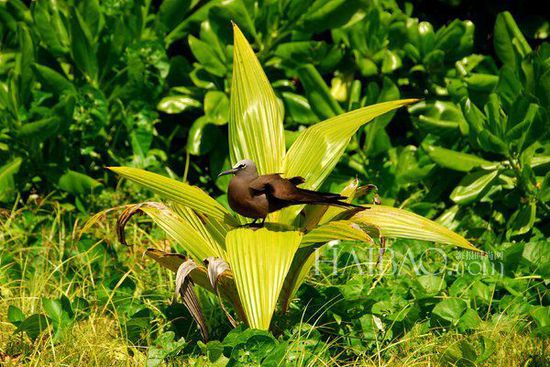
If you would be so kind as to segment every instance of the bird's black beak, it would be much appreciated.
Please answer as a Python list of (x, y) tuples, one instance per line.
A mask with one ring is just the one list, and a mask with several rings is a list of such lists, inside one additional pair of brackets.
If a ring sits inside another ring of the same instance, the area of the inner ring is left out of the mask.
[(235, 174), (238, 170), (234, 168), (232, 168), (232, 169), (220, 172), (218, 175), (218, 177), (219, 177), (230, 174)]

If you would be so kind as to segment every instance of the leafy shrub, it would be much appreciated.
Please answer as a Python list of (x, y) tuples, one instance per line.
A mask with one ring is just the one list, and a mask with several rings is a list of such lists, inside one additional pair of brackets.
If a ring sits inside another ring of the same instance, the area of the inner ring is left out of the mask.
[[(2, 65), (0, 69), (2, 122), (0, 139), (2, 201), (12, 200), (15, 191), (46, 190), (55, 187), (80, 197), (102, 188), (103, 165), (122, 164), (159, 171), (161, 162), (184, 163), (180, 142), (187, 141), (184, 151), (207, 165), (192, 164), (187, 174), (224, 192), (228, 181), (213, 174), (228, 164), (225, 140), (232, 56), (230, 20), (236, 21), (255, 46), (277, 93), (284, 105), (287, 146), (297, 137), (296, 131), (307, 125), (362, 106), (403, 97), (426, 97), (424, 101), (410, 108), (410, 120), (403, 113), (391, 126), (392, 114), (378, 118), (376, 123), (363, 128), (355, 137), (339, 168), (343, 175), (356, 174), (361, 180), (375, 182), (385, 198), (402, 202), (425, 215), (443, 214), (449, 224), (477, 223), (466, 227), (474, 238), (490, 227), (509, 237), (527, 233), (541, 215), (548, 215), (548, 94), (549, 51), (546, 42), (533, 51), (509, 13), (498, 15), (494, 31), (495, 60), (491, 55), (473, 54), (475, 26), (471, 21), (455, 20), (439, 28), (411, 16), (412, 7), (402, 9), (391, 0), (378, 3), (309, 1), (269, 2), (253, 10), (247, 2), (191, 4), (185, 1), (166, 1), (157, 7), (142, 2), (99, 2), (87, 0), (74, 7), (71, 2), (37, 2), (28, 8), (18, 0), (2, 5)], [(330, 180), (338, 186), (338, 173)]]
[[(335, 347), (341, 359), (377, 352), (405, 333), (450, 330), (470, 336), (493, 320), (517, 320), (517, 329), (548, 336), (548, 227), (550, 168), (548, 133), (550, 102), (548, 20), (520, 17), (504, 12), (493, 21), (486, 2), (451, 1), (410, 4), (387, 0), (373, 2), (341, 0), (269, 1), (119, 1), (73, 0), (27, 2), (12, 0), (0, 4), (0, 203), (10, 206), (17, 193), (46, 195), (53, 188), (73, 195), (80, 209), (87, 205), (86, 195), (111, 184), (102, 168), (108, 165), (127, 165), (163, 173), (166, 165), (192, 183), (199, 183), (223, 203), (228, 180), (215, 175), (229, 164), (227, 139), (232, 57), (231, 19), (240, 25), (253, 46), (285, 110), (285, 139), (288, 148), (304, 128), (340, 113), (376, 103), (403, 98), (425, 98), (407, 110), (385, 115), (357, 132), (338, 165), (325, 184), (327, 190), (339, 191), (350, 176), (377, 185), (384, 204), (413, 210), (465, 235), (477, 246), (495, 255), (505, 271), (503, 276), (459, 273), (469, 262), (452, 252), (448, 264), (432, 258), (433, 265), (451, 268), (439, 278), (415, 274), (408, 263), (405, 275), (383, 277), (381, 281), (349, 271), (332, 278), (331, 263), (297, 294), (300, 307), (291, 309), (290, 322), (276, 325), (287, 331), (281, 340), (261, 339), (261, 348), (249, 358), (259, 364), (292, 338), (286, 334), (305, 318), (322, 327), (305, 345), (328, 344), (337, 336), (343, 341)], [(125, 285), (115, 298), (128, 339), (145, 344), (142, 334), (153, 318), (147, 307), (124, 303), (136, 284)], [(441, 355), (449, 364), (481, 363), (492, 348), (490, 340), (480, 339), (474, 344), (462, 341)], [(45, 304), (67, 303), (60, 296), (47, 297), (42, 311), (29, 316), (11, 309), (14, 323), (27, 320), (31, 334), (57, 318)], [(244, 359), (235, 343), (226, 340), (197, 351), (212, 356), (211, 361)], [(393, 256), (399, 260), (422, 257), (427, 245), (412, 240), (392, 243)], [(178, 338), (161, 333), (158, 343), (173, 349), (156, 351), (158, 360), (181, 351), (186, 345)], [(369, 254), (356, 253), (351, 245), (343, 244), (337, 260), (342, 264), (370, 262)], [(111, 291), (122, 277), (118, 260), (105, 274), (104, 287)], [(98, 272), (114, 257), (112, 248), (102, 247), (93, 266)], [(36, 230), (27, 215), (23, 218), (22, 234)], [(8, 279), (18, 279), (18, 267), (4, 267)], [(517, 3), (511, 5), (517, 13), (538, 11)], [(473, 20), (443, 18), (465, 13), (468, 8)], [(1, 265), (11, 263), (13, 255), (4, 250)], [(99, 199), (107, 207), (113, 199), (106, 194)], [(71, 322), (53, 324), (56, 333)], [(143, 201), (143, 195), (132, 188), (132, 197)], [(239, 343), (248, 344), (248, 336), (242, 336)], [(496, 261), (479, 260), (490, 267)], [(90, 245), (80, 241), (79, 251)], [(99, 304), (107, 302), (102, 292)]]

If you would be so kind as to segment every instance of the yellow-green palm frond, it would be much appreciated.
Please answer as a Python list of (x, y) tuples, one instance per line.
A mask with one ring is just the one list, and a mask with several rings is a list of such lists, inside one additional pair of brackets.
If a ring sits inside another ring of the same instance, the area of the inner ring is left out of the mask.
[[(405, 99), (395, 101), (380, 103), (339, 115), (312, 126), (302, 132), (290, 148), (285, 157), (284, 164), (284, 173), (287, 177), (300, 176), (304, 178), (305, 182), (302, 187), (308, 189), (318, 189), (323, 182), (339, 161), (351, 138), (360, 127), (383, 114), (417, 101), (417, 99)], [(292, 222), (301, 209), (301, 206), (293, 206), (283, 210), (280, 221), (287, 222)]]
[(302, 233), (298, 231), (276, 231), (265, 228), (255, 230), (250, 228), (239, 228), (229, 232), (226, 238), (227, 259), (231, 267), (239, 295), (243, 305), (250, 327), (265, 330), (269, 329), (270, 323), (283, 283), (302, 238)]
[(229, 137), (231, 161), (235, 163), (243, 159), (251, 159), (256, 163), (259, 174), (281, 172), (283, 158), (285, 153), (285, 146), (283, 126), (283, 106), (281, 101), (277, 98), (269, 81), (250, 45), (238, 27), (234, 24), (234, 51), (230, 106)]
[(379, 229), (382, 236), (390, 238), (404, 238), (422, 240), (452, 245), (475, 251), (482, 251), (475, 247), (467, 240), (462, 236), (431, 220), (406, 210), (382, 205), (372, 205), (367, 209), (356, 214), (351, 220), (375, 226)]
[(219, 203), (198, 187), (194, 186), (157, 174), (140, 169), (129, 167), (109, 167), (109, 169), (123, 177), (135, 182), (147, 188), (160, 195), (165, 199), (175, 202), (190, 208), (200, 213), (211, 216), (221, 221), (230, 225), (238, 225), (236, 219)]

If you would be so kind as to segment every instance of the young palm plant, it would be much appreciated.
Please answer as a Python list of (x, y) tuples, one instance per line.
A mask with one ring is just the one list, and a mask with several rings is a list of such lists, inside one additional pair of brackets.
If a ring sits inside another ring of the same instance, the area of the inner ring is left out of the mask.
[[(405, 210), (381, 205), (366, 205), (366, 209), (361, 211), (325, 206), (292, 206), (269, 215), (265, 226), (261, 229), (244, 226), (245, 219), (234, 215), (200, 188), (156, 174), (130, 167), (110, 167), (112, 171), (155, 192), (165, 199), (167, 203), (147, 202), (128, 206), (117, 221), (120, 240), (124, 243), (124, 226), (134, 213), (145, 213), (185, 250), (186, 255), (166, 253), (157, 249), (150, 249), (145, 253), (163, 266), (176, 272), (176, 294), (181, 294), (183, 301), (197, 322), (204, 337), (208, 335), (202, 313), (193, 289), (194, 285), (204, 287), (218, 296), (222, 307), (231, 322), (237, 324), (225, 307), (228, 302), (240, 320), (252, 328), (268, 330), (278, 302), (286, 310), (296, 291), (313, 265), (315, 249), (333, 240), (347, 240), (382, 245), (386, 237), (418, 239), (453, 245), (477, 251), (465, 238), (434, 222)], [(231, 163), (247, 158), (256, 162), (259, 175), (280, 172), (286, 177), (302, 176), (306, 182), (300, 187), (312, 190), (318, 189), (338, 162), (351, 138), (360, 127), (383, 114), (416, 101), (409, 99), (386, 102), (358, 109), (323, 121), (302, 131), (289, 150), (285, 151), (282, 104), (277, 98), (251, 47), (238, 27), (234, 24), (234, 51), (230, 109), (229, 142)], [(357, 180), (351, 180), (341, 194), (350, 201), (368, 191), (368, 187), (359, 187)], [(100, 216), (96, 215), (88, 224), (86, 228)]]

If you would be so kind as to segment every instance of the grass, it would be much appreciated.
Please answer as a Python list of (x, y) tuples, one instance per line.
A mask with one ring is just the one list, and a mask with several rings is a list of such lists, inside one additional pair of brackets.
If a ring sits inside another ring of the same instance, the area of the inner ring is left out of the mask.
[[(55, 201), (47, 201), (15, 210), (3, 210), (0, 219), (0, 366), (144, 366), (147, 359), (147, 346), (152, 344), (157, 334), (171, 325), (166, 310), (173, 295), (173, 275), (141, 257), (143, 250), (151, 246), (167, 249), (169, 244), (158, 231), (147, 231), (134, 224), (127, 227), (128, 241), (134, 245), (126, 248), (116, 242), (113, 220), (105, 221), (90, 235), (78, 241), (78, 230), (82, 223), (78, 216)], [(367, 354), (340, 346), (338, 337), (328, 343), (314, 361), (304, 361), (298, 365), (325, 366), (433, 366), (446, 365), (442, 359), (465, 340), (479, 349), (483, 334), (497, 340), (494, 353), (482, 364), (489, 366), (550, 366), (550, 344), (548, 339), (535, 338), (526, 330), (520, 330), (517, 321), (513, 319), (485, 322), (483, 327), (474, 333), (464, 335), (451, 331), (424, 330), (419, 324), (402, 337), (377, 347), (375, 353)], [(58, 335), (54, 335), (51, 328), (34, 342), (22, 333), (13, 333), (17, 329), (7, 318), (9, 306), (17, 306), (27, 316), (36, 313), (43, 313), (43, 298), (58, 298), (65, 295), (75, 307), (78, 300), (85, 300), (88, 306)], [(176, 366), (184, 360), (191, 365), (209, 365), (207, 359), (197, 354), (195, 328), (184, 312), (175, 317), (183, 319), (181, 334), (189, 341), (185, 356), (178, 357), (171, 362)], [(136, 332), (135, 313), (144, 308), (153, 311), (147, 323)], [(220, 322), (220, 312), (213, 307), (207, 308), (211, 312), (206, 316), (214, 323)], [(299, 337), (292, 342), (295, 349), (306, 348)], [(331, 357), (326, 349), (342, 350)], [(324, 325), (315, 325), (316, 330)]]
[(464, 359), (456, 365), (511, 366), (549, 366), (550, 343), (546, 339), (533, 338), (528, 334), (516, 331), (514, 320), (505, 323), (498, 325), (487, 323), (483, 330), (467, 335), (450, 332), (439, 334), (432, 332), (424, 333), (418, 328), (414, 329), (401, 339), (394, 342), (379, 352), (391, 355), (388, 359), (382, 360), (378, 358), (379, 354), (372, 356), (365, 356), (357, 361), (359, 366), (385, 366), (389, 367), (406, 366), (428, 366), (453, 365), (453, 360), (445, 362), (446, 355), (451, 356), (460, 344), (465, 341), (481, 349), (480, 338), (486, 336), (500, 340), (495, 346), (494, 353), (482, 364), (469, 363)]

